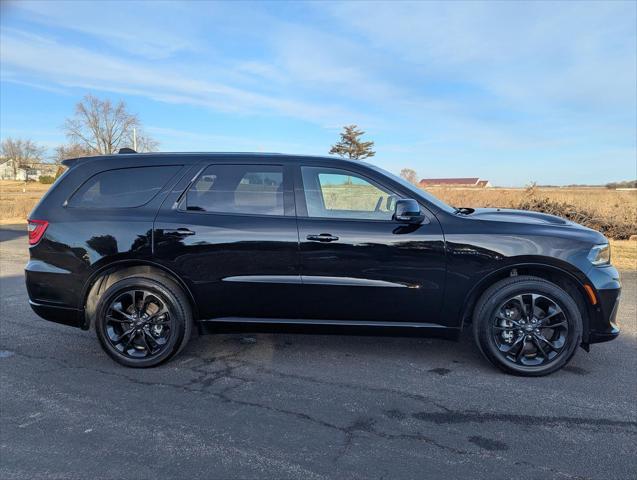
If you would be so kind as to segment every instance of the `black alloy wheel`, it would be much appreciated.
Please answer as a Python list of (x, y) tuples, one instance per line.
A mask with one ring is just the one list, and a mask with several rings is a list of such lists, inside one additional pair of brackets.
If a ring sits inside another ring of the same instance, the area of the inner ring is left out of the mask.
[(147, 274), (143, 277), (128, 277), (114, 283), (101, 295), (96, 309), (95, 326), (97, 335), (102, 347), (108, 355), (123, 365), (131, 367), (150, 367), (158, 365), (175, 355), (183, 348), (189, 339), (192, 328), (192, 321), (189, 302), (183, 291), (175, 282), (164, 276)]
[(564, 311), (552, 300), (546, 296), (535, 293), (523, 293), (509, 298), (497, 309), (491, 326), (493, 341), (506, 360), (522, 366), (532, 366), (545, 365), (553, 361), (563, 352), (568, 336), (569, 327)]
[(581, 312), (575, 299), (561, 287), (547, 280), (531, 276), (514, 276), (498, 281), (484, 292), (475, 307), (473, 318), (473, 326), (476, 342), (484, 356), (494, 364), (506, 372), (526, 376), (540, 376), (549, 374), (563, 367), (572, 357), (581, 341), (582, 331), (582, 321)]
[(167, 307), (157, 294), (145, 289), (133, 289), (122, 293), (115, 297), (107, 309), (105, 322), (106, 330), (106, 337), (111, 346), (125, 356), (134, 359), (146, 358), (159, 355), (166, 346), (173, 330), (172, 323), (172, 317)]

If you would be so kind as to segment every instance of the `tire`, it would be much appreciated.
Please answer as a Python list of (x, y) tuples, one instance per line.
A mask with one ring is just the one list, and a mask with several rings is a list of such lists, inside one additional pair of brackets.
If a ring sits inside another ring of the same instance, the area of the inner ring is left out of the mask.
[(538, 277), (528, 276), (514, 276), (499, 281), (487, 289), (480, 298), (475, 307), (473, 317), (473, 331), (476, 343), (484, 356), (493, 364), (507, 373), (523, 376), (543, 376), (557, 371), (569, 362), (581, 341), (582, 333), (582, 319), (580, 311), (574, 298), (556, 284)]
[(113, 360), (127, 367), (140, 368), (154, 367), (168, 360), (179, 353), (186, 345), (190, 337), (193, 326), (192, 316), (189, 301), (181, 288), (173, 281), (163, 276), (147, 274), (124, 278), (114, 283), (102, 294), (96, 306), (95, 325), (96, 334), (102, 348)]

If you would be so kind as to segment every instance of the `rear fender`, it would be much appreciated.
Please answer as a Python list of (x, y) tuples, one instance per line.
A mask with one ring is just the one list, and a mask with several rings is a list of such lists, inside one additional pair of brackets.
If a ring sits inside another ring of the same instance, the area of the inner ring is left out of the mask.
[(199, 318), (199, 314), (194, 296), (190, 287), (173, 271), (164, 265), (150, 261), (120, 261), (108, 265), (93, 273), (88, 282), (86, 282), (83, 294), (83, 309), (84, 313), (83, 320), (80, 326), (83, 330), (88, 330), (92, 323), (96, 308), (100, 295), (114, 283), (124, 278), (138, 274), (153, 274), (166, 277), (178, 284), (183, 290), (189, 299), (192, 313), (195, 320)]

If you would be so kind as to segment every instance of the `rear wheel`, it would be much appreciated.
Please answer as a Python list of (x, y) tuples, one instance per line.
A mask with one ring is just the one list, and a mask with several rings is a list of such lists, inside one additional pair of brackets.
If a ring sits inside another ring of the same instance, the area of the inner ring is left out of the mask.
[(156, 276), (134, 277), (124, 278), (110, 286), (99, 299), (96, 310), (96, 333), (102, 347), (109, 356), (122, 365), (141, 368), (156, 366), (178, 353), (187, 344), (192, 328), (192, 320), (188, 301), (180, 287), (172, 281), (164, 277)]
[(540, 376), (549, 374), (563, 367), (572, 357), (581, 340), (582, 330), (582, 321), (580, 312), (574, 299), (556, 284), (537, 277), (527, 276), (518, 276), (501, 280), (486, 290), (478, 302), (474, 311), (473, 325), (475, 339), (484, 356), (494, 364), (506, 372), (526, 376)]

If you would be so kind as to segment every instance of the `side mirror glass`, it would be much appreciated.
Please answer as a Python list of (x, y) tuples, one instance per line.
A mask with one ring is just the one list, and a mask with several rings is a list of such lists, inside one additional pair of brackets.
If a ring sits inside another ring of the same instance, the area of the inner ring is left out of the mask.
[(398, 199), (395, 204), (393, 219), (398, 222), (412, 224), (419, 224), (424, 221), (425, 217), (421, 212), (420, 206), (416, 200), (412, 199)]

